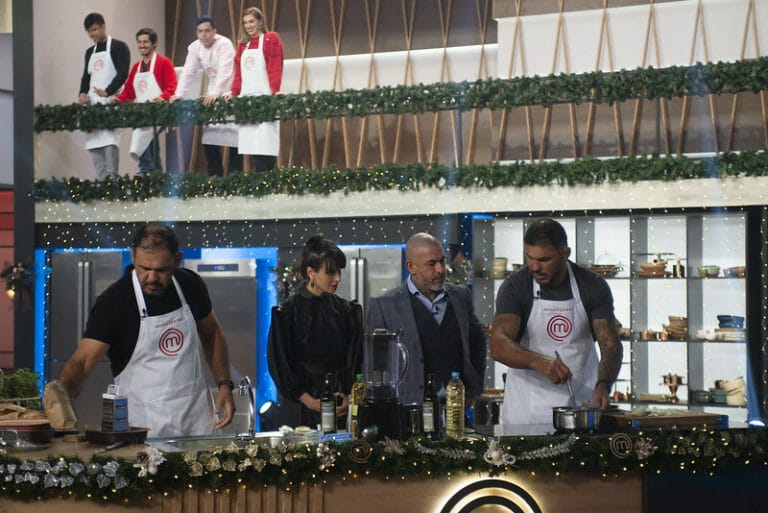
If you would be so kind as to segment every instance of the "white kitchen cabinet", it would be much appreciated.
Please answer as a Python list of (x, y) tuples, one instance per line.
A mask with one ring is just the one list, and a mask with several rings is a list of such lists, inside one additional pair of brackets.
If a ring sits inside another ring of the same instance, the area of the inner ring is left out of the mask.
[[(586, 267), (595, 264), (617, 264), (622, 268), (615, 276), (606, 278), (613, 292), (616, 318), (623, 326), (631, 328), (631, 335), (622, 340), (625, 351), (622, 368), (613, 390), (631, 397), (623, 406), (675, 407), (727, 414), (731, 420), (746, 421), (747, 407), (693, 402), (690, 391), (714, 388), (716, 380), (748, 379), (746, 335), (742, 340), (700, 340), (697, 336), (704, 329), (710, 337), (719, 326), (718, 315), (732, 315), (746, 318), (746, 277), (725, 277), (723, 269), (746, 265), (746, 213), (739, 211), (586, 216), (566, 216), (556, 218), (566, 229), (572, 250), (571, 259)], [(503, 280), (492, 276), (493, 258), (507, 258), (509, 272), (513, 264), (524, 263), (523, 234), (533, 218), (498, 215), (475, 219), (473, 233), (473, 252), (475, 271), (473, 282), (475, 304), (482, 321), (490, 325), (494, 312), (496, 294)], [(670, 323), (669, 315), (687, 318), (688, 336), (680, 338), (643, 340), (643, 331), (659, 333)], [(678, 403), (645, 400), (671, 395), (663, 380), (663, 374), (681, 375), (683, 384), (677, 390)], [(637, 275), (641, 263), (660, 259), (667, 259), (666, 276), (644, 277)], [(501, 388), (504, 366), (491, 362), (486, 385)], [(700, 277), (697, 269), (705, 265), (716, 265), (721, 269), (717, 277)]]

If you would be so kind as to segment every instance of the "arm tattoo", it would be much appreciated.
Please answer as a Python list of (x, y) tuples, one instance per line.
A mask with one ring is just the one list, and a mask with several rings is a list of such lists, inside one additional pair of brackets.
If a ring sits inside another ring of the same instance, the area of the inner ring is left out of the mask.
[(614, 382), (618, 375), (621, 365), (623, 353), (623, 348), (613, 319), (593, 319), (592, 326), (600, 349), (601, 355), (598, 371), (598, 381), (604, 381), (610, 384)]

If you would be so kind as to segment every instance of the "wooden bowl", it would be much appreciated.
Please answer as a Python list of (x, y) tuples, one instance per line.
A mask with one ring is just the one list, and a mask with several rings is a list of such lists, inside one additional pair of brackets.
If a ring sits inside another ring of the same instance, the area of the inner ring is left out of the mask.
[(640, 267), (645, 271), (654, 272), (663, 271), (666, 267), (666, 261), (659, 261), (657, 262), (646, 262), (640, 263)]

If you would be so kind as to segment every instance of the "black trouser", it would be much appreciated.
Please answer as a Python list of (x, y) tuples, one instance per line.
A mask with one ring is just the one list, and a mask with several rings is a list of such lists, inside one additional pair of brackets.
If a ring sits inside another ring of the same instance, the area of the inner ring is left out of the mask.
[[(221, 146), (204, 144), (203, 148), (207, 164), (209, 176), (223, 176), (223, 161), (222, 157)], [(237, 148), (229, 147), (229, 160), (227, 169), (229, 174), (236, 171), (242, 171), (243, 167), (243, 162), (242, 155), (239, 154)]]
[(276, 156), (268, 155), (251, 155), (250, 157), (253, 164), (253, 172), (262, 172), (267, 171), (273, 169), (276, 165)]

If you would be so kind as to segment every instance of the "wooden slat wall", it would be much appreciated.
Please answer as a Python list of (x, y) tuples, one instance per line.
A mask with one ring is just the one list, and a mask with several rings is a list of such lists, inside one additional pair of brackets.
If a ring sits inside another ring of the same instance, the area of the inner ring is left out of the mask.
[[(282, 123), (280, 165), (299, 165), (315, 169), (333, 164), (340, 167), (368, 166), (388, 162), (486, 163), (493, 160), (539, 160), (588, 156), (619, 156), (652, 153), (678, 154), (768, 147), (768, 119), (765, 92), (703, 98), (635, 100), (611, 106), (589, 104), (515, 108), (508, 111), (487, 112), (408, 114), (322, 120), (304, 120)], [(338, 60), (345, 55), (371, 53), (366, 83), (369, 88), (380, 84), (374, 54), (399, 50), (406, 54), (401, 83), (408, 86), (415, 83), (413, 51), (426, 48), (441, 50), (440, 79), (449, 82), (454, 75), (446, 51), (454, 46), (495, 44), (497, 27), (491, 16), (499, 3), (491, 0), (296, 0), (292, 2), (269, 0), (167, 0), (167, 44), (176, 65), (183, 64), (185, 47), (195, 36), (194, 19), (201, 15), (213, 15), (220, 33), (237, 40), (242, 9), (254, 5), (263, 10), (271, 28), (281, 34), (287, 58), (301, 61), (298, 83), (282, 89), (308, 91), (307, 59), (323, 56), (335, 58), (330, 84), (339, 91), (349, 82)], [(552, 61), (552, 73), (570, 72), (568, 30), (565, 13), (578, 8), (602, 9), (599, 43), (595, 51), (595, 69), (614, 69), (610, 7), (647, 4), (644, 42), (638, 66), (661, 65), (656, 1), (609, 2), (605, 0), (557, 1), (543, 2), (538, 8), (558, 16), (557, 29), (552, 33), (555, 54), (541, 57)], [(502, 77), (527, 73), (519, 18), (531, 12), (531, 1), (509, 0), (506, 13), (517, 18), (509, 63), (497, 63)], [(177, 136), (176, 148), (185, 169), (204, 173), (199, 128), (189, 137)], [(743, 26), (731, 31), (741, 42), (742, 55), (760, 55), (754, 0), (750, 0)], [(707, 58), (712, 48), (702, 21), (707, 2), (698, 1), (689, 61), (693, 63), (697, 48)], [(476, 71), (479, 79), (489, 78), (487, 56), (483, 49)]]

